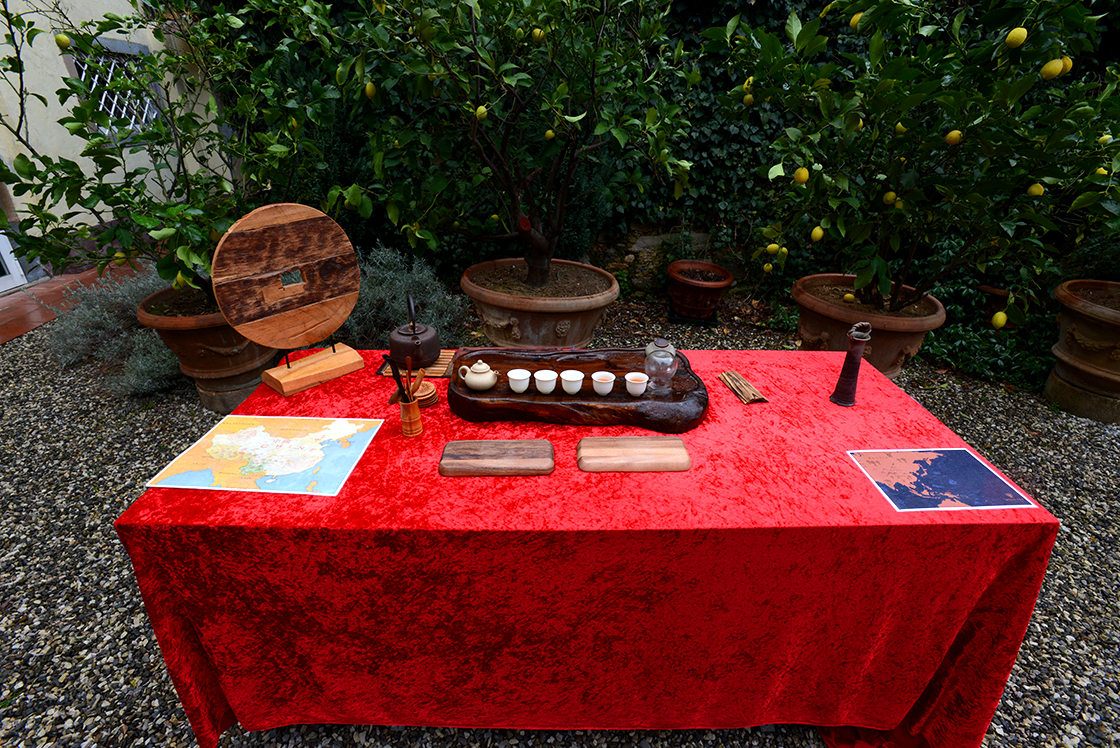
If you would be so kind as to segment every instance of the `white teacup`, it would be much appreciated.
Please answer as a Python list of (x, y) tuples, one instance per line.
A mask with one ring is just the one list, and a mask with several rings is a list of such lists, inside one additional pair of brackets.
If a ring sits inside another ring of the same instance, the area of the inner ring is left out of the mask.
[(542, 394), (549, 394), (554, 390), (558, 376), (556, 372), (551, 370), (538, 370), (532, 374), (537, 390)]
[(508, 372), (507, 376), (511, 390), (516, 393), (523, 393), (528, 389), (530, 381), (532, 375), (530, 371), (523, 369), (513, 369)]
[(609, 395), (612, 390), (616, 375), (610, 372), (601, 371), (592, 373), (593, 387), (595, 392), (601, 396)]
[(640, 396), (645, 392), (649, 378), (645, 373), (639, 372), (630, 372), (625, 375), (626, 385), (627, 390), (630, 395), (635, 397)]
[(565, 392), (572, 395), (576, 394), (580, 391), (584, 377), (584, 373), (577, 370), (564, 370), (560, 375), (562, 382), (562, 386)]

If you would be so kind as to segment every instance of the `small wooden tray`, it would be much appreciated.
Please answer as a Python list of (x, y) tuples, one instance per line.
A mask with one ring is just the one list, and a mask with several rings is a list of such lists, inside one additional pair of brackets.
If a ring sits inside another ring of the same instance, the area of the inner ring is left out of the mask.
[(577, 465), (584, 472), (675, 472), (686, 471), (691, 468), (691, 459), (684, 442), (678, 437), (589, 437), (580, 440), (577, 449)]
[[(678, 352), (680, 364), (667, 393), (648, 392), (637, 398), (627, 393), (623, 376), (628, 372), (643, 370), (645, 354), (643, 349), (593, 349), (589, 350), (489, 348), (459, 350), (452, 363), (447, 398), (452, 412), (468, 421), (527, 420), (580, 425), (633, 425), (664, 433), (683, 433), (697, 426), (705, 417), (708, 407), (708, 392), (703, 382), (693, 371), (687, 358)], [(531, 385), (526, 393), (515, 393), (510, 389), (507, 374), (514, 367), (533, 371), (549, 369), (559, 372), (568, 369), (582, 370), (586, 375), (581, 390), (572, 396), (564, 392), (559, 381), (551, 394), (542, 395)], [(483, 361), (499, 373), (497, 384), (488, 390), (478, 391), (468, 388), (459, 373), (461, 366), (470, 367), (475, 361)], [(617, 376), (611, 395), (599, 396), (593, 390), (590, 374), (596, 371), (610, 371)]]
[(548, 440), (473, 440), (449, 441), (445, 447), (439, 465), (439, 473), (444, 476), (458, 477), (465, 476), (488, 476), (547, 475), (552, 473), (555, 466), (553, 445)]

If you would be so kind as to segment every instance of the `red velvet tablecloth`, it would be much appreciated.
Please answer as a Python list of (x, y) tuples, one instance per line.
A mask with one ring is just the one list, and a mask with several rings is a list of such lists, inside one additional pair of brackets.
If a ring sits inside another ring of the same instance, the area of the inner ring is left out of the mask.
[[(829, 402), (844, 354), (764, 351), (698, 351), (686, 353), (710, 392), (710, 411), (699, 427), (682, 435), (694, 467), (681, 473), (583, 473), (576, 466), (576, 443), (584, 436), (655, 435), (634, 427), (582, 427), (535, 423), (470, 424), (449, 413), (445, 380), (435, 380), (442, 402), (423, 411), (423, 435), (402, 438), (390, 379), (375, 374), (381, 354), (366, 353), (367, 368), (286, 399), (262, 386), (237, 412), (248, 414), (387, 419), (338, 497), (154, 488), (142, 495), (116, 522), (171, 676), (201, 747), (210, 748), (235, 720), (251, 731), (300, 722), (560, 729), (728, 728), (777, 723), (848, 726), (913, 735), (934, 748), (979, 747), (1001, 696), (1031, 615), (1059, 523), (1041, 507), (897, 513), (845, 453), (853, 449), (966, 447), (963, 441), (866, 363), (854, 408)], [(444, 478), (436, 470), (444, 445), (451, 439), (545, 438), (555, 446), (556, 471), (540, 477)], [(723, 370), (740, 370), (771, 402), (743, 405), (715, 377)]]

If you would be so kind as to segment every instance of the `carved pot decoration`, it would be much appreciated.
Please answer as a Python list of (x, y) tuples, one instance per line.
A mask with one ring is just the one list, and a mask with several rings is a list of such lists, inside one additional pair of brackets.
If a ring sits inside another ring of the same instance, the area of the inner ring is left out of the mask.
[(1120, 301), (1120, 283), (1094, 280), (1070, 280), (1055, 288), (1054, 296), (1061, 305), (1059, 339), (1052, 349), (1057, 360), (1044, 389), (1045, 396), (1063, 410), (1085, 418), (1111, 423), (1120, 423), (1120, 311), (1094, 302), (1092, 298), (1112, 297)]
[(842, 286), (854, 289), (854, 276), (839, 274), (819, 274), (804, 277), (795, 283), (791, 292), (795, 301), (800, 306), (799, 331), (803, 350), (847, 351), (849, 346), (847, 333), (854, 324), (867, 321), (872, 327), (871, 340), (864, 349), (863, 357), (877, 369), (889, 378), (895, 378), (900, 372), (903, 365), (918, 352), (926, 333), (941, 326), (946, 318), (946, 312), (940, 301), (928, 294), (919, 304), (922, 316), (900, 317), (868, 312), (829, 302), (813, 294), (813, 290), (822, 286)]
[(612, 274), (595, 266), (561, 260), (553, 260), (551, 264), (570, 266), (601, 277), (608, 285), (607, 290), (587, 296), (550, 298), (511, 294), (484, 288), (472, 280), (473, 275), (493, 267), (508, 265), (524, 265), (524, 261), (515, 257), (480, 263), (469, 267), (461, 277), (461, 289), (471, 298), (482, 321), (484, 334), (494, 345), (513, 347), (542, 347), (581, 348), (587, 346), (608, 305), (619, 296), (619, 285)]
[(260, 385), (262, 372), (273, 366), (278, 356), (277, 350), (253, 342), (235, 330), (221, 313), (186, 316), (165, 316), (153, 313), (149, 310), (179, 293), (175, 289), (167, 288), (150, 295), (140, 302), (137, 315), (140, 324), (156, 330), (165, 344), (179, 359), (181, 372), (194, 380), (202, 405), (208, 409), (223, 414), (231, 412)]

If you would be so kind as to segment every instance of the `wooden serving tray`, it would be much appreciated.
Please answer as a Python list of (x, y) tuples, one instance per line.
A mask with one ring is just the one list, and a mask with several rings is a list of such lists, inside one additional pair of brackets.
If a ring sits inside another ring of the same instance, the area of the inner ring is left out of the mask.
[(471, 440), (451, 441), (446, 444), (439, 465), (439, 473), (444, 476), (498, 476), (547, 475), (552, 473), (555, 466), (553, 445), (548, 440), (532, 439), (528, 440)]
[[(451, 411), (467, 421), (536, 421), (593, 426), (632, 425), (663, 433), (683, 433), (697, 426), (705, 417), (708, 407), (708, 393), (703, 381), (694, 373), (686, 357), (678, 352), (680, 363), (669, 392), (660, 394), (648, 391), (638, 398), (628, 395), (623, 377), (627, 372), (644, 370), (645, 350), (615, 348), (586, 350), (494, 348), (459, 349), (452, 362), (447, 398)], [(576, 369), (586, 373), (581, 391), (571, 396), (564, 392), (558, 380), (554, 391), (546, 396), (538, 393), (532, 383), (526, 393), (515, 393), (509, 388), (507, 373), (517, 367), (531, 371)], [(475, 391), (466, 386), (459, 372), (461, 366), (470, 366), (481, 359), (499, 373), (497, 384), (489, 390)], [(591, 374), (602, 369), (617, 375), (611, 395), (600, 396), (592, 389)]]
[(691, 458), (684, 443), (678, 436), (660, 437), (589, 437), (581, 439), (577, 447), (577, 465), (583, 472), (675, 472), (686, 471), (691, 468)]

